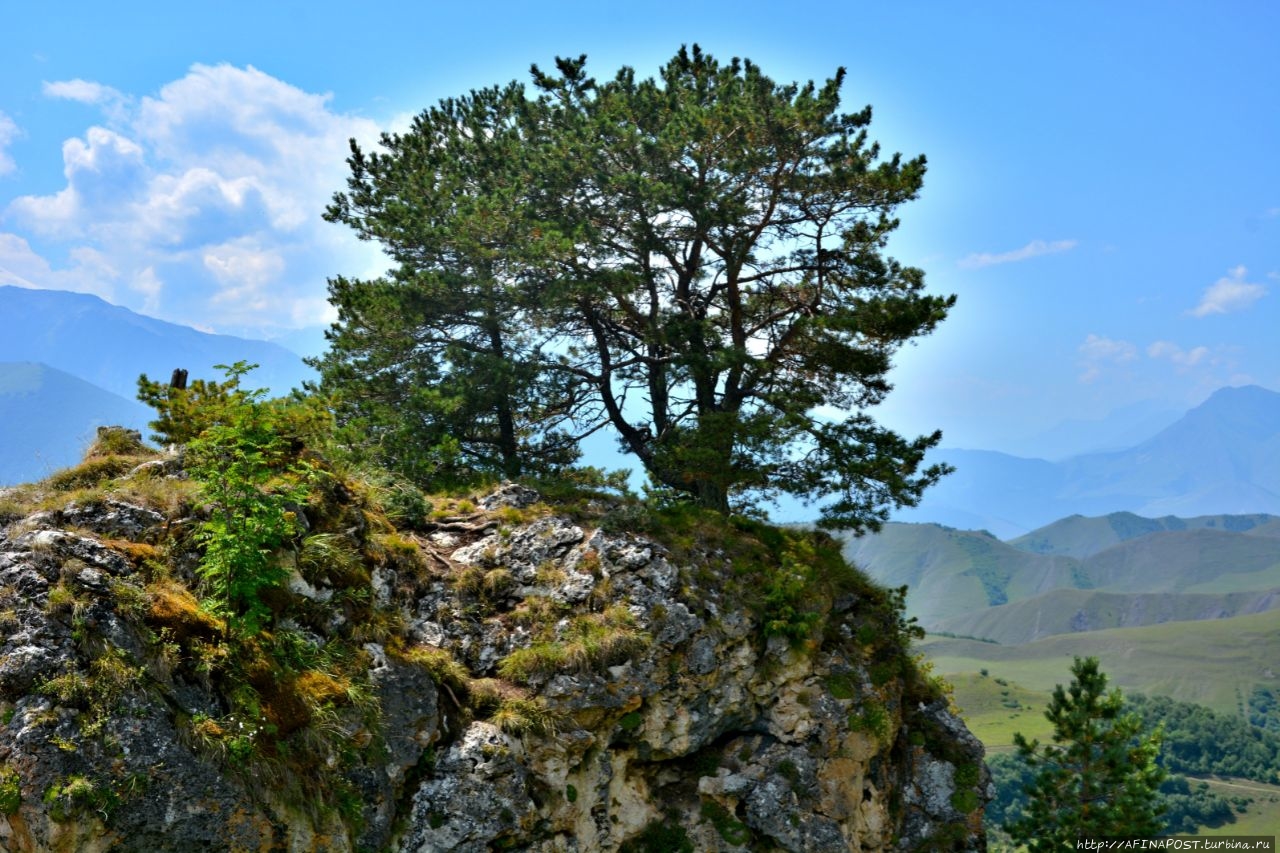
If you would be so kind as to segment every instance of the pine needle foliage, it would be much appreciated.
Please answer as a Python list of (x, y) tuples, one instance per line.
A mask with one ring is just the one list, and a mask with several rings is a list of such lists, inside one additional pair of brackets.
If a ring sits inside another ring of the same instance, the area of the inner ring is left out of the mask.
[(1075, 659), (1071, 669), (1073, 679), (1069, 687), (1057, 686), (1045, 715), (1054, 726), (1053, 744), (1045, 744), (1014, 734), (1019, 756), (1035, 775), (1027, 791), (1028, 801), (1022, 816), (1005, 826), (1013, 840), (1035, 853), (1074, 849), (1078, 839), (1099, 838), (1141, 839), (1156, 836), (1165, 829), (1158, 790), (1166, 774), (1156, 763), (1161, 733), (1146, 733), (1140, 716), (1124, 710), (1124, 700), (1119, 690), (1107, 691), (1107, 679), (1096, 658)]
[(823, 524), (854, 530), (878, 527), (893, 506), (913, 504), (947, 469), (922, 462), (940, 434), (907, 439), (877, 424), (867, 411), (886, 397), (893, 354), (943, 321), (955, 298), (926, 293), (923, 273), (884, 254), (898, 207), (919, 195), (926, 159), (884, 155), (867, 137), (872, 111), (841, 112), (842, 69), (823, 84), (776, 83), (748, 60), (719, 61), (696, 47), (682, 49), (651, 78), (641, 80), (630, 67), (600, 83), (587, 75), (585, 57), (557, 60), (555, 74), (533, 68), (533, 90), (514, 82), (443, 101), (369, 152), (353, 142), (348, 189), (336, 195), (325, 216), (382, 245), (395, 266), (377, 280), (332, 279), (329, 293), (340, 317), (328, 334), (332, 349), (316, 364), (355, 440), (385, 464), (418, 481), (464, 471), (509, 477), (564, 467), (575, 459), (579, 439), (599, 429), (609, 429), (658, 486), (725, 514), (783, 494), (824, 501)]

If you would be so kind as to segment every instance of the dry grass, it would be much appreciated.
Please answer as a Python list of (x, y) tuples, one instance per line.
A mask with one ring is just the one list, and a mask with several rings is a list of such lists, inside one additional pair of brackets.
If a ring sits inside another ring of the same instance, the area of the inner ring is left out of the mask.
[(158, 630), (168, 629), (174, 640), (181, 642), (192, 638), (210, 640), (225, 636), (226, 622), (202, 610), (197, 599), (185, 586), (171, 579), (161, 579), (149, 585), (146, 589), (149, 600), (146, 621)]
[(147, 456), (112, 455), (89, 457), (79, 464), (54, 473), (41, 483), (54, 491), (67, 491), (98, 486), (109, 480), (125, 475), (139, 464), (153, 457)]
[(471, 680), (469, 671), (462, 663), (458, 662), (448, 650), (427, 646), (414, 646), (403, 651), (400, 655), (404, 661), (425, 668), (436, 684), (447, 690), (455, 701), (461, 701), (469, 689)]
[(636, 626), (634, 618), (625, 607), (615, 606), (602, 613), (575, 616), (560, 633), (557, 639), (545, 640), (515, 651), (499, 662), (498, 671), (502, 677), (524, 683), (559, 672), (588, 672), (619, 664), (647, 649), (652, 639)]
[(140, 433), (133, 430), (117, 427), (100, 427), (96, 436), (84, 454), (85, 460), (113, 456), (155, 456), (159, 452), (143, 443)]
[(545, 735), (554, 735), (563, 723), (565, 715), (534, 699), (513, 697), (503, 700), (490, 718), (490, 722), (506, 733), (519, 736), (524, 734)]

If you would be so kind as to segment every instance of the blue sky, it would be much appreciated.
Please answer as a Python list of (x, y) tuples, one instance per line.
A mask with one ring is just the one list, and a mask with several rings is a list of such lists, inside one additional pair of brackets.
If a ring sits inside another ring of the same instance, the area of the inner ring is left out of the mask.
[(922, 199), (903, 208), (893, 254), (926, 270), (932, 289), (959, 295), (959, 305), (938, 333), (902, 353), (882, 419), (908, 433), (943, 428), (947, 445), (1051, 452), (1041, 432), (1066, 419), (1098, 419), (1118, 409), (1180, 410), (1225, 384), (1257, 383), (1280, 390), (1280, 100), (1280, 5), (1271, 2), (991, 3), (724, 3), (381, 3), (375, 11), (314, 2), (58, 4), (56, 15), (33, 4), (5, 4), (0, 17), (0, 284), (89, 291), (140, 312), (214, 331), (297, 341), (297, 330), (327, 321), (326, 277), (376, 274), (383, 266), (378, 251), (319, 219), (323, 206), (345, 179), (346, 139), (371, 140), (442, 97), (527, 76), (528, 65), (587, 52), (592, 73), (610, 77), (623, 63), (649, 75), (683, 43), (697, 43), (721, 58), (748, 56), (777, 80), (823, 79), (844, 65), (848, 108), (874, 105), (873, 135), (890, 151), (928, 155), (930, 166)]

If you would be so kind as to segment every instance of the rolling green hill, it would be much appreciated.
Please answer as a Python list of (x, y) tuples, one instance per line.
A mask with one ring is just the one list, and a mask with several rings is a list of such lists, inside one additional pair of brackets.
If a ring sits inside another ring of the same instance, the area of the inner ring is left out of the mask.
[[(1043, 714), (1051, 698), (1050, 691), (1032, 691), (987, 669), (985, 676), (982, 672), (953, 674), (949, 679), (954, 687), (954, 699), (968, 727), (984, 744), (988, 757), (1015, 754), (1014, 733), (1044, 741), (1052, 736), (1054, 730)], [(1203, 838), (1242, 834), (1273, 834), (1280, 825), (1280, 786), (1258, 780), (1259, 771), (1265, 775), (1268, 763), (1262, 740), (1250, 737), (1245, 729), (1228, 729), (1223, 742), (1233, 755), (1254, 752), (1255, 763), (1240, 768), (1249, 778), (1221, 778), (1188, 771), (1184, 762), (1174, 763), (1175, 772), (1186, 774), (1194, 785), (1207, 784), (1210, 790), (1232, 802), (1233, 819), (1218, 826), (1201, 828), (1192, 835)], [(1175, 742), (1197, 741), (1202, 729), (1184, 724), (1166, 735), (1165, 750), (1176, 750)]]
[(1199, 516), (1185, 519), (1174, 516), (1145, 518), (1126, 511), (1095, 517), (1072, 515), (1007, 542), (1013, 547), (1033, 553), (1086, 558), (1123, 542), (1157, 532), (1208, 529), (1252, 533), (1256, 535), (1280, 536), (1280, 518), (1265, 514)]
[[(884, 585), (908, 585), (907, 610), (929, 630), (1008, 643), (1024, 642), (1053, 634), (1245, 615), (1280, 607), (1280, 518), (1264, 515), (1145, 519), (1128, 513), (1099, 518), (1072, 517), (1038, 532), (1034, 543), (1056, 553), (1036, 553), (996, 539), (985, 531), (962, 531), (931, 524), (887, 524), (880, 533), (847, 541), (845, 555)], [(1081, 558), (1066, 554), (1100, 547), (1110, 537), (1118, 542)]]
[(967, 726), (983, 743), (989, 754), (1014, 751), (1013, 733), (1018, 732), (1029, 738), (1045, 740), (1052, 735), (1052, 726), (1043, 714), (1051, 698), (1051, 691), (1033, 691), (1000, 676), (982, 675), (978, 672), (950, 673), (947, 678), (954, 688), (953, 696)]
[(1081, 583), (1079, 562), (1070, 558), (1031, 554), (1014, 548), (984, 532), (956, 530), (933, 524), (889, 523), (879, 533), (847, 541), (844, 554), (882, 584), (893, 587), (908, 585), (907, 612), (929, 627), (951, 616), (1025, 598), (1060, 587), (1075, 587)]
[(1169, 622), (1227, 618), (1280, 608), (1280, 587), (1263, 590), (1219, 594), (1197, 593), (1120, 593), (1095, 590), (1062, 589), (1002, 606), (985, 608), (939, 621), (935, 630), (960, 636), (988, 639), (1005, 644), (1023, 643), (1056, 634), (1158, 624)]
[(934, 636), (927, 638), (919, 647), (941, 674), (974, 673), (986, 668), (993, 678), (1001, 677), (1031, 691), (1047, 691), (1068, 680), (1072, 656), (1097, 656), (1112, 682), (1125, 691), (1161, 695), (1206, 706), (1225, 713), (1236, 713), (1257, 684), (1280, 689), (1280, 609), (1262, 613), (1238, 617), (1056, 635), (1020, 645), (1005, 645)]
[(1124, 542), (1084, 560), (1085, 573), (1095, 587), (1122, 592), (1164, 592), (1219, 593), (1266, 589), (1280, 585), (1280, 540), (1210, 529), (1159, 532)]

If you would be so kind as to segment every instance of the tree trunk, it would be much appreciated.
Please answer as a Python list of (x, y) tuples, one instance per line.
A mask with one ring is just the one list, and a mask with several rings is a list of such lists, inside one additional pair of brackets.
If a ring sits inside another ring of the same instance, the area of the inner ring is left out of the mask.
[(719, 483), (707, 480), (702, 480), (694, 483), (694, 492), (698, 505), (711, 509), (727, 515), (730, 510), (727, 490)]

